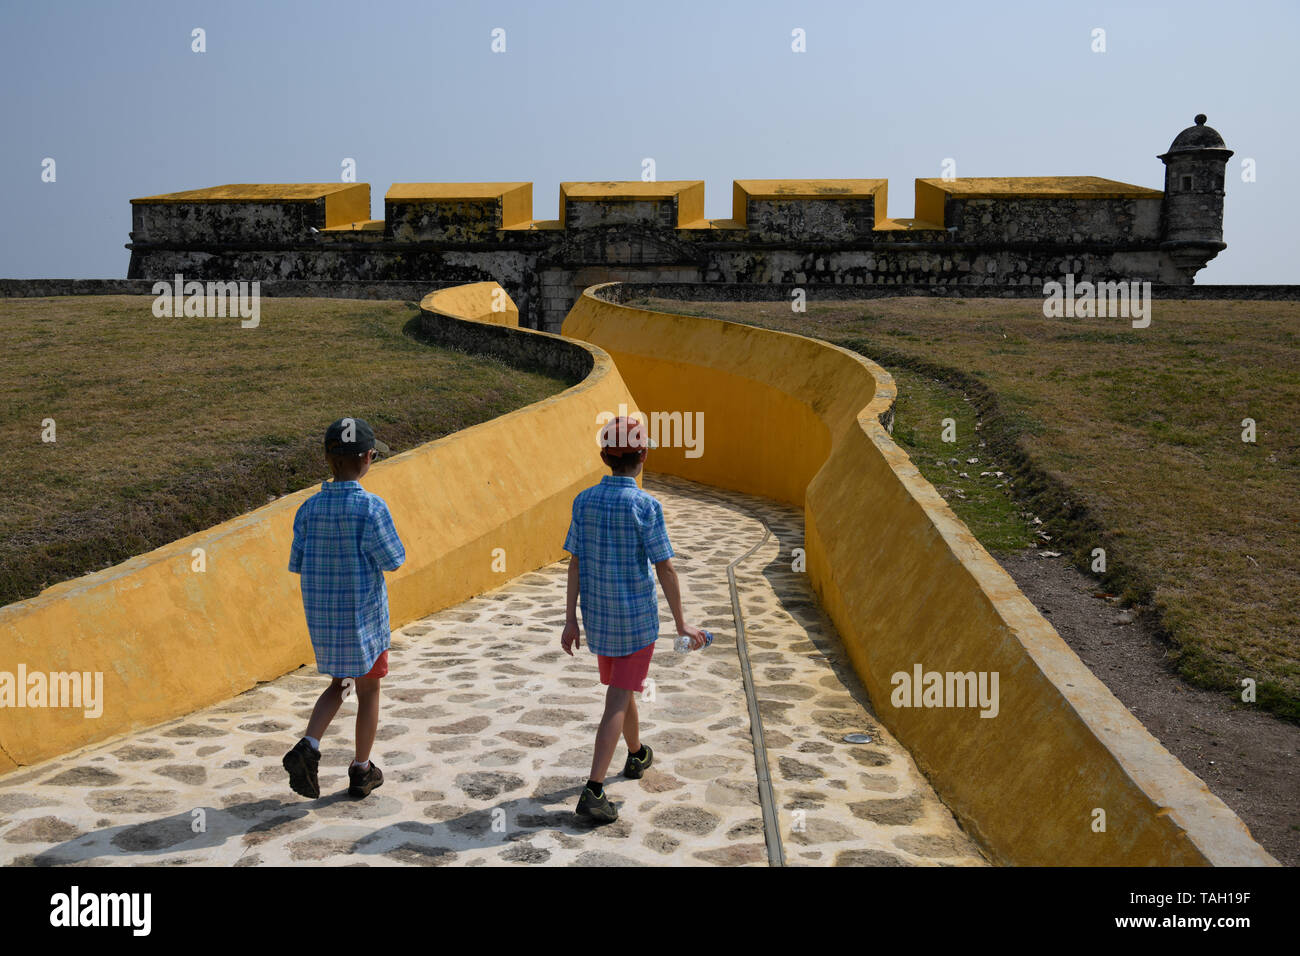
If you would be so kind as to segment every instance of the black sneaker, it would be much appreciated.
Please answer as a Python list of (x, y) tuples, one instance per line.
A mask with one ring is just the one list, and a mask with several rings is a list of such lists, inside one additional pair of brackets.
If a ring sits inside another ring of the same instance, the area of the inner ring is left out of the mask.
[(643, 759), (637, 759), (630, 752), (622, 772), (624, 777), (634, 779), (641, 778), (646, 770), (653, 764), (653, 752), (649, 745), (642, 744), (647, 756)]
[(617, 820), (617, 810), (609, 801), (607, 794), (603, 793), (597, 796), (589, 787), (585, 787), (577, 806), (576, 813), (580, 816), (590, 817), (595, 823), (609, 823)]
[(361, 798), (367, 796), (370, 792), (383, 784), (384, 780), (382, 773), (372, 759), (367, 770), (362, 771), (354, 764), (349, 767), (349, 776), (350, 784), (348, 792), (351, 797)]
[(282, 765), (289, 774), (291, 789), (297, 794), (314, 799), (320, 797), (320, 792), (317, 773), (321, 754), (303, 738), (282, 759)]

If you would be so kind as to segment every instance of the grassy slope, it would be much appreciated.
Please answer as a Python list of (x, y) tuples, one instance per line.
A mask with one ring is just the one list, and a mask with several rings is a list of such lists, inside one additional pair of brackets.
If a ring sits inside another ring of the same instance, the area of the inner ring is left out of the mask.
[[(1045, 319), (1036, 300), (945, 300), (901, 298), (866, 302), (812, 304), (807, 314), (793, 314), (786, 303), (653, 303), (655, 308), (709, 315), (810, 334), (859, 351), (898, 371), (906, 392), (909, 376), (949, 382), (948, 401), (928, 399), (930, 421), (908, 422), (906, 394), (900, 402), (901, 437), (930, 481), (942, 487), (945, 472), (935, 470), (935, 452), (936, 417), (957, 416), (970, 398), (993, 456), (1014, 476), (1017, 499), (1043, 517), (1054, 544), (1088, 569), (1095, 546), (1107, 549), (1105, 586), (1149, 607), (1171, 643), (1176, 664), (1187, 679), (1239, 695), (1243, 677), (1256, 679), (1260, 706), (1300, 720), (1300, 365), (1300, 304), (1257, 302), (1157, 302), (1149, 329), (1132, 329), (1126, 319)], [(991, 549), (1002, 545), (960, 508), (956, 510)], [(1257, 443), (1242, 443), (1242, 419), (1257, 421)]]
[[(32, 596), (55, 582), (117, 563), (329, 477), (320, 446), (326, 425), (345, 414), (365, 418), (396, 453), (559, 392), (568, 383), (415, 341), (402, 330), (416, 313), (407, 303), (264, 298), (258, 328), (242, 329), (238, 319), (157, 319), (151, 313), (152, 297), (86, 297), (0, 300), (6, 352), (0, 383), (0, 437), (4, 450), (5, 509), (0, 514), (0, 605)], [(56, 443), (41, 442), (42, 420), (56, 420)]]
[[(898, 388), (892, 437), (909, 455), (961, 519), (989, 551), (998, 554), (1013, 552), (1037, 545), (1037, 537), (1014, 496), (1014, 480), (1006, 464), (996, 459), (981, 433), (984, 425), (968, 396), (955, 396), (952, 386), (931, 374), (896, 366), (890, 369)], [(952, 441), (945, 441), (945, 418), (953, 418)]]

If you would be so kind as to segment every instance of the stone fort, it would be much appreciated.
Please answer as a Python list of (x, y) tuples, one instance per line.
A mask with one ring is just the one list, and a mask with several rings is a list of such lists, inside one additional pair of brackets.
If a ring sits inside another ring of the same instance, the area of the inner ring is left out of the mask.
[(133, 199), (129, 279), (154, 280), (298, 280), (425, 281), (434, 285), (496, 280), (518, 304), (522, 325), (556, 332), (581, 289), (602, 281), (900, 286), (899, 293), (937, 286), (1038, 288), (1071, 273), (1080, 281), (1146, 281), (1166, 285), (1191, 285), (1196, 272), (1221, 251), (1225, 168), (1232, 151), (1199, 114), (1160, 157), (1166, 167), (1163, 191), (1091, 176), (916, 179), (914, 219), (889, 218), (884, 179), (735, 180), (731, 218), (705, 219), (703, 181), (562, 182), (556, 221), (532, 218), (532, 183), (397, 183), (384, 196), (384, 219), (372, 219), (369, 184), (235, 184)]

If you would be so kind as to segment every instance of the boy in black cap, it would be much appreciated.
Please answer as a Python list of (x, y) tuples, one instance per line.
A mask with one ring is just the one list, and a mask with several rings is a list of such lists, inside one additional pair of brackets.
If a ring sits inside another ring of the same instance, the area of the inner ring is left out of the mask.
[(319, 671), (334, 678), (315, 705), (305, 736), (282, 760), (294, 792), (316, 799), (320, 794), (317, 775), (320, 739), (340, 707), (349, 686), (355, 686), (358, 700), (355, 759), (349, 769), (349, 795), (362, 798), (383, 783), (383, 774), (368, 757), (377, 732), (381, 678), (387, 674), (390, 637), (387, 593), (383, 572), (397, 570), (406, 557), (384, 500), (363, 490), (359, 482), (375, 459), (376, 451), (389, 452), (388, 447), (375, 439), (372, 428), (362, 419), (344, 418), (333, 423), (326, 432), (324, 451), (334, 477), (296, 511), (289, 570), (300, 575), (304, 609)]

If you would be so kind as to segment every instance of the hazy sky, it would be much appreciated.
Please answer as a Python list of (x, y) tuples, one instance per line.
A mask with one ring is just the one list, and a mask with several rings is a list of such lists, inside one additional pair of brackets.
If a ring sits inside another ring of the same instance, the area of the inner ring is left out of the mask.
[[(1296, 245), (1300, 4), (1296, 2), (997, 3), (953, 2), (675, 2), (405, 2), (242, 2), (76, 2), (0, 0), (0, 167), (4, 221), (0, 277), (125, 277), (131, 197), (228, 183), (338, 181), (344, 158), (356, 159), (358, 181), (371, 183), (372, 216), (383, 216), (382, 195), (394, 181), (532, 180), (535, 218), (554, 218), (562, 180), (640, 179), (643, 158), (654, 158), (658, 179), (704, 179), (707, 216), (730, 217), (732, 178), (889, 178), (891, 216), (912, 215), (914, 178), (940, 176), (945, 158), (955, 159), (957, 176), (1094, 175), (1162, 189), (1164, 167), (1155, 156), (1201, 111), (1236, 152), (1228, 166), (1225, 235), (1229, 248), (1196, 277), (1201, 283), (1298, 283)], [(205, 29), (207, 52), (191, 52), (191, 30)], [(492, 53), (492, 30), (505, 29), (506, 53)], [(41, 182), (42, 161), (56, 160), (56, 182)], [(1240, 162), (1255, 159), (1257, 181), (1243, 182)], [(806, 53), (790, 50), (795, 28), (806, 31)], [(1092, 52), (1094, 28), (1105, 29), (1105, 53)]]

